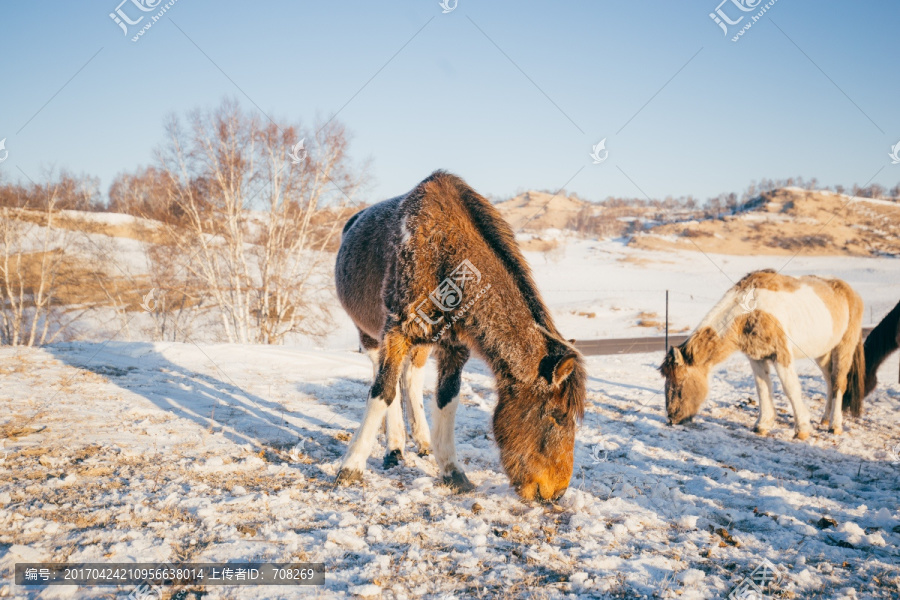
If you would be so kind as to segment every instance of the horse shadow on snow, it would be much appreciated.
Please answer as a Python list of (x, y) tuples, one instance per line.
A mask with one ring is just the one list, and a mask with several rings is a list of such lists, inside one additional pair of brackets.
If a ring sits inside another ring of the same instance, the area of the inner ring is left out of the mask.
[[(774, 477), (785, 491), (820, 496), (824, 487), (829, 489), (828, 497), (842, 507), (829, 513), (833, 518), (852, 520), (851, 512), (861, 501), (878, 507), (873, 496), (888, 490), (897, 491), (896, 470), (888, 463), (851, 457), (833, 449), (770, 437), (760, 438), (740, 424), (713, 416), (708, 409), (691, 425), (667, 428), (662, 410), (636, 410), (639, 414), (660, 422), (664, 435), (654, 440), (654, 432), (619, 436), (620, 447), (597, 472), (592, 463), (592, 446), (582, 431), (575, 443), (576, 467), (570, 487), (578, 487), (586, 467), (595, 474), (640, 478), (646, 465), (654, 465), (660, 485), (679, 489), (706, 502), (710, 511), (717, 511), (716, 501), (729, 494), (728, 506), (718, 508), (722, 511), (742, 507), (752, 510), (762, 504), (753, 487), (720, 489), (716, 482), (739, 478), (736, 471), (746, 470), (762, 477)], [(116, 386), (145, 398), (160, 409), (197, 424), (201, 429), (217, 431), (236, 444), (284, 450), (303, 440), (306, 453), (323, 463), (339, 459), (346, 450), (349, 434), (363, 413), (370, 382), (363, 378), (337, 377), (327, 382), (297, 382), (295, 390), (334, 413), (330, 421), (312, 416), (302, 409), (288, 410), (284, 405), (248, 391), (219, 373), (214, 376), (191, 370), (168, 359), (151, 343), (105, 344), (79, 343), (77, 347), (63, 343), (47, 349), (64, 364), (105, 376)], [(457, 432), (461, 457), (470, 454), (478, 468), (502, 473), (490, 429), (491, 406), (461, 406)], [(661, 457), (646, 451), (665, 446), (711, 460), (713, 465)], [(585, 426), (604, 432), (623, 431), (616, 420), (587, 411)], [(812, 506), (800, 507), (806, 522), (814, 522), (824, 514)], [(843, 474), (853, 466), (853, 490), (842, 490)], [(484, 366), (475, 361), (465, 371), (478, 376), (487, 374)], [(606, 389), (610, 386), (633, 388), (637, 386), (592, 378)], [(495, 485), (483, 485), (475, 494), (499, 492)], [(471, 386), (480, 397), (488, 391), (479, 381)], [(337, 416), (352, 423), (335, 423)], [(426, 385), (426, 398), (435, 390)], [(376, 466), (381, 460), (373, 456), (369, 459)], [(773, 485), (771, 479), (760, 485)], [(621, 401), (636, 402), (620, 396)], [(378, 466), (371, 473), (380, 473)]]

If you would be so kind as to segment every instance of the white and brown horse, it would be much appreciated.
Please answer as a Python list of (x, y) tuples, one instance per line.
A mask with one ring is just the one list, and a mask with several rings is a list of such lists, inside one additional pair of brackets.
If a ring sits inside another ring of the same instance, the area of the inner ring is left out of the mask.
[(803, 400), (794, 362), (799, 358), (811, 358), (818, 364), (828, 385), (828, 394), (822, 424), (838, 434), (842, 432), (842, 407), (855, 416), (861, 415), (864, 390), (865, 363), (861, 338), (863, 303), (857, 293), (843, 281), (810, 276), (795, 278), (765, 270), (750, 273), (728, 291), (681, 346), (670, 348), (660, 369), (666, 380), (665, 391), (666, 407), (670, 423), (681, 423), (695, 416), (708, 393), (708, 379), (711, 368), (736, 351), (742, 351), (750, 360), (760, 401), (760, 414), (754, 430), (764, 435), (774, 427), (775, 415), (770, 365), (774, 366), (794, 412), (796, 438), (807, 439), (811, 431), (809, 412)]
[[(376, 369), (363, 420), (351, 441), (337, 477), (338, 484), (360, 481), (382, 422), (386, 419), (387, 443), (386, 468), (402, 459), (406, 439), (400, 397), (407, 396), (412, 434), (420, 453), (428, 452), (431, 442), (443, 482), (460, 492), (474, 489), (457, 461), (454, 442), (454, 420), (459, 400), (462, 368), (473, 350), (487, 362), (496, 377), (498, 400), (492, 423), (503, 466), (517, 492), (524, 498), (555, 499), (564, 492), (571, 478), (576, 424), (583, 417), (586, 376), (580, 354), (559, 334), (540, 296), (511, 229), (496, 209), (459, 178), (438, 170), (405, 195), (378, 203), (354, 215), (344, 228), (336, 266), (336, 286), (341, 303), (358, 328), (362, 346), (368, 350)], [(422, 402), (422, 369), (430, 351), (438, 362), (438, 380), (432, 408), (433, 428), (429, 437)]]

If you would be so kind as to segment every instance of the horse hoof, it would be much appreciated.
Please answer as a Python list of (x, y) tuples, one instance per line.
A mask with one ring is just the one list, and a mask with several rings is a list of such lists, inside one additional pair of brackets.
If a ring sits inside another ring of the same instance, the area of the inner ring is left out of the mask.
[(355, 483), (359, 483), (363, 481), (363, 475), (362, 471), (342, 468), (338, 473), (335, 479), (335, 485), (350, 485)]
[(392, 450), (384, 456), (383, 463), (383, 469), (387, 470), (388, 469), (398, 466), (402, 462), (403, 456), (402, 450), (396, 449)]
[(830, 419), (826, 418), (823, 418), (821, 422), (821, 426), (825, 428), (829, 428), (830, 424)]
[(444, 476), (442, 480), (443, 485), (447, 486), (457, 493), (465, 493), (473, 491), (475, 487), (463, 472), (459, 471), (454, 471), (449, 475)]
[(759, 435), (762, 436), (766, 436), (769, 434), (770, 430), (765, 428), (762, 428), (758, 426), (754, 428), (754, 432)]
[(838, 427), (837, 427), (830, 429), (831, 430), (829, 431), (835, 435), (841, 435), (843, 432), (842, 428)]
[(810, 431), (799, 431), (795, 433), (795, 438), (801, 441), (804, 441), (808, 439), (810, 435)]
[(417, 451), (417, 455), (420, 457), (426, 457), (431, 455), (431, 448), (427, 446), (421, 448)]

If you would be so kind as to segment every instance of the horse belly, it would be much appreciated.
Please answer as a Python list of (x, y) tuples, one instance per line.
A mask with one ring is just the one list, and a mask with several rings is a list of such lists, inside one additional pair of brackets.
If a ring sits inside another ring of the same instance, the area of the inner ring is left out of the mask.
[(787, 337), (787, 342), (795, 359), (804, 358), (816, 358), (826, 354), (837, 345), (842, 336), (842, 331), (836, 334), (832, 314), (825, 302), (812, 287), (804, 286), (793, 292), (760, 290), (758, 308), (773, 315), (781, 325)]

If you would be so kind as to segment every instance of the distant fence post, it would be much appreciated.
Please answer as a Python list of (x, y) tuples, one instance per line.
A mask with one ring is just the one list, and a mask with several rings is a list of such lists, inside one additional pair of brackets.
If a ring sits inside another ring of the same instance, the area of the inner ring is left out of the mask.
[(665, 347), (664, 352), (667, 353), (669, 348), (669, 340), (668, 342), (669, 334), (669, 291), (667, 288), (666, 293), (665, 320)]

